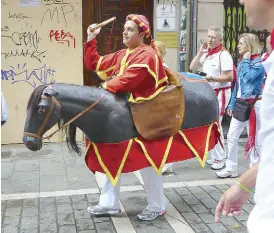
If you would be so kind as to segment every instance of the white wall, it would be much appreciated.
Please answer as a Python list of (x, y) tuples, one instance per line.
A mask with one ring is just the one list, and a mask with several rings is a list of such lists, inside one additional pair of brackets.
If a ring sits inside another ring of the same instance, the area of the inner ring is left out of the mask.
[[(8, 122), (1, 129), (3, 144), (10, 143), (22, 143), (23, 130), (26, 114), (26, 108), (28, 99), (33, 89), (41, 84), (47, 84), (52, 81), (59, 82), (79, 84), (83, 84), (82, 29), (82, 5), (81, 0), (63, 0), (61, 4), (54, 4), (55, 0), (34, 0), (30, 1), (8, 0), (2, 0), (2, 6), (1, 10), (2, 14), (2, 39), (1, 43), (2, 47), (1, 65), (2, 81), (1, 79), (2, 91), (8, 104), (9, 116)], [(29, 5), (23, 6), (19, 2), (33, 2), (33, 6)], [(53, 141), (58, 139), (56, 136)]]

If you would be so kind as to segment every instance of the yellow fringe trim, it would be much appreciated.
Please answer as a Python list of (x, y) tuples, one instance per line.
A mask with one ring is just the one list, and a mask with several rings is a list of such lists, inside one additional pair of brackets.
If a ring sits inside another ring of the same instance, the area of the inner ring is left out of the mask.
[(152, 99), (160, 93), (166, 86), (162, 86), (164, 87), (159, 88), (155, 93), (150, 96), (145, 98), (143, 97), (138, 97), (134, 99), (133, 94), (132, 96), (132, 92), (128, 100), (129, 102), (136, 103), (140, 103), (144, 101)]
[(103, 80), (106, 80), (108, 78), (107, 73), (108, 72), (114, 69), (116, 67), (114, 66), (110, 67), (105, 70), (100, 70), (100, 66), (102, 62), (103, 57), (102, 55), (98, 61), (95, 72), (96, 72), (99, 77)]
[[(85, 153), (86, 155), (89, 149), (92, 144), (93, 148), (96, 155), (99, 163), (107, 176), (110, 180), (113, 186), (117, 186), (116, 185), (121, 174), (132, 145), (134, 139), (141, 147), (146, 158), (153, 168), (154, 168), (158, 175), (160, 175), (168, 157), (172, 145), (173, 139), (173, 137), (170, 137), (162, 160), (159, 169), (156, 165), (151, 158), (146, 149), (144, 144), (138, 138), (130, 139), (126, 150), (118, 170), (115, 179), (112, 175), (102, 160), (102, 158), (95, 143), (89, 141), (89, 143), (86, 149)], [(209, 142), (210, 137), (213, 125), (216, 124), (218, 128), (218, 126), (217, 122), (213, 122), (209, 127), (206, 138), (206, 142), (203, 160), (201, 158), (198, 153), (194, 148), (187, 138), (184, 133), (180, 129), (178, 132), (182, 137), (189, 148), (197, 158), (201, 166), (204, 168), (208, 154)]]
[(201, 160), (201, 158), (198, 153), (191, 144), (188, 140), (184, 133), (180, 129), (179, 133), (183, 138), (185, 142), (189, 148), (197, 158), (201, 166), (204, 168), (208, 154), (209, 142), (210, 137), (211, 133), (212, 127), (214, 123), (212, 123), (209, 127), (207, 134), (206, 140), (206, 144), (204, 153), (203, 160)]
[(91, 142), (91, 145), (92, 143), (96, 155), (99, 163), (110, 180), (113, 186), (117, 186), (116, 185), (120, 176), (126, 160), (128, 156), (130, 150), (133, 142), (133, 139), (130, 139), (126, 150), (120, 165), (116, 175), (115, 178), (114, 178), (110, 172), (107, 167), (102, 160), (102, 158), (95, 143)]
[(167, 159), (169, 154), (170, 149), (173, 141), (173, 137), (170, 137), (168, 142), (167, 147), (164, 154), (160, 167), (158, 169), (157, 167), (151, 158), (146, 149), (144, 145), (138, 138), (134, 138), (134, 139), (141, 147), (145, 156), (153, 168), (154, 168), (158, 175), (160, 175)]

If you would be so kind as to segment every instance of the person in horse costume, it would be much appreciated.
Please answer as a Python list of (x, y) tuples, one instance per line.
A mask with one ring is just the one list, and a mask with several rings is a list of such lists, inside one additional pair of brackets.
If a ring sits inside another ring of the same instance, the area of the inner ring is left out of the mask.
[(99, 204), (94, 208), (88, 208), (89, 212), (96, 215), (115, 214), (120, 212), (119, 200), (120, 184), (120, 174), (140, 170), (144, 181), (144, 185), (147, 192), (148, 205), (138, 217), (142, 220), (152, 220), (165, 213), (165, 205), (161, 173), (165, 163), (177, 162), (196, 157), (204, 168), (208, 151), (216, 145), (220, 135), (218, 128), (218, 102), (216, 96), (207, 81), (197, 75), (184, 73), (178, 80), (178, 74), (163, 66), (160, 58), (152, 46), (144, 45), (144, 38), (151, 35), (148, 19), (141, 15), (129, 15), (126, 19), (123, 35), (123, 42), (128, 48), (103, 56), (99, 55), (96, 48), (96, 36), (100, 30), (92, 30), (97, 26), (92, 25), (88, 30), (88, 40), (84, 47), (84, 60), (87, 68), (96, 72), (100, 77), (106, 81), (101, 88), (67, 84), (55, 83), (48, 85), (41, 85), (35, 89), (29, 99), (23, 139), (24, 144), (32, 151), (41, 150), (43, 139), (49, 139), (55, 132), (47, 136), (42, 136), (58, 122), (62, 125), (61, 130), (68, 126), (67, 141), (73, 150), (80, 154), (76, 141), (76, 128), (82, 129), (86, 137), (86, 152), (85, 161), (87, 166), (93, 173), (98, 172), (106, 173), (108, 179), (102, 191)]
[[(113, 53), (102, 56), (99, 55), (96, 48), (96, 35), (101, 31), (98, 29), (93, 32), (89, 29), (96, 25), (91, 25), (88, 29), (88, 41), (85, 45), (84, 50), (84, 61), (87, 68), (96, 72), (100, 78), (107, 81), (103, 83), (102, 87), (107, 90), (113, 93), (122, 92), (130, 93), (129, 102), (136, 103), (149, 100), (159, 94), (168, 84), (168, 79), (163, 66), (155, 50), (150, 46), (144, 44), (144, 38), (150, 37), (151, 33), (149, 23), (146, 17), (142, 15), (134, 15), (132, 14), (127, 16), (123, 34), (123, 42), (127, 47), (127, 49), (123, 49)], [(151, 220), (161, 215), (165, 214), (165, 205), (162, 176), (157, 174), (151, 166), (140, 170), (143, 179), (147, 190), (147, 197), (148, 205), (137, 217), (142, 220)], [(99, 204), (93, 208), (88, 207), (88, 211), (94, 215), (115, 214), (120, 212), (119, 198), (121, 177), (114, 188), (109, 178), (107, 179), (101, 193)]]

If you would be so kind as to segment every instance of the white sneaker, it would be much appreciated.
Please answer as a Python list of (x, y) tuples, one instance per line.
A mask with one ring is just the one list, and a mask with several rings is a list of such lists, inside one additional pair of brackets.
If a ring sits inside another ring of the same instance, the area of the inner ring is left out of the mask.
[(159, 216), (162, 216), (166, 214), (166, 211), (165, 210), (161, 212), (153, 212), (146, 209), (144, 209), (141, 213), (137, 215), (137, 218), (140, 220), (146, 221), (150, 221), (155, 219)]
[(230, 171), (226, 168), (221, 171), (214, 173), (220, 178), (229, 178), (229, 177), (233, 178), (238, 177), (238, 172), (237, 170), (233, 171)]
[(212, 164), (211, 169), (216, 170), (220, 170), (221, 169), (225, 166), (225, 162), (224, 161), (216, 160), (214, 160), (216, 161)]
[(115, 209), (104, 207), (100, 205), (97, 205), (93, 208), (89, 206), (87, 209), (90, 214), (97, 216), (112, 215), (120, 213), (122, 211), (119, 209)]
[(210, 159), (212, 160), (208, 160), (207, 159), (206, 164), (211, 165), (213, 165), (215, 161), (216, 160)]

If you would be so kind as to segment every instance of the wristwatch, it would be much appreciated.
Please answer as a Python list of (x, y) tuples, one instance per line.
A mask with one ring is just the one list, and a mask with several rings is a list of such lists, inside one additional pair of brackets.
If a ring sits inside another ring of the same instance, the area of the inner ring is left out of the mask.
[(209, 82), (214, 82), (214, 80), (213, 76), (210, 76)]

